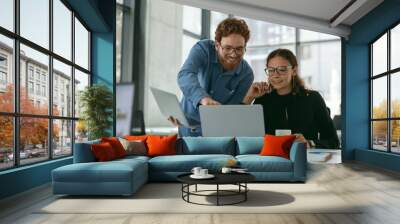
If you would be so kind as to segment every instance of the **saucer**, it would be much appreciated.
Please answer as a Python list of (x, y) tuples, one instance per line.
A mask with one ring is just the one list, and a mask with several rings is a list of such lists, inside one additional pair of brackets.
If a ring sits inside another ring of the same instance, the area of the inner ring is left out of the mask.
[(197, 179), (210, 179), (215, 177), (215, 176), (211, 174), (203, 175), (196, 175), (192, 174), (191, 176), (190, 174), (190, 178)]

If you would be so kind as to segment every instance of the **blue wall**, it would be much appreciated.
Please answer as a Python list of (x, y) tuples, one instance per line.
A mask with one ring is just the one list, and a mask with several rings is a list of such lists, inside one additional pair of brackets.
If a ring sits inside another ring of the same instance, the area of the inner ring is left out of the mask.
[(26, 166), (15, 169), (4, 171), (0, 173), (0, 199), (22, 192), (38, 186), (42, 185), (51, 181), (51, 171), (56, 168), (62, 166), (72, 163), (72, 157), (57, 160), (49, 161), (43, 163)]
[[(88, 26), (92, 32), (91, 45), (92, 43), (91, 59), (92, 63), (91, 68), (93, 74), (92, 79), (93, 83), (104, 83), (115, 93), (114, 55), (115, 55), (114, 45), (115, 25), (115, 0), (90, 0), (86, 1), (76, 0), (66, 0), (80, 16)], [(72, 163), (72, 157), (26, 166), (0, 172), (0, 199), (16, 194), (47, 183), (51, 180), (51, 171), (56, 168), (62, 166)], [(113, 127), (109, 127), (111, 131), (115, 131), (115, 106), (114, 113)]]
[(383, 153), (369, 150), (369, 91), (369, 44), (390, 27), (400, 21), (400, 0), (386, 0), (351, 27), (352, 31), (348, 41), (344, 41), (343, 46), (345, 57), (343, 64), (343, 76), (345, 88), (344, 87), (345, 96), (343, 100), (344, 104), (344, 139), (343, 146), (345, 159), (353, 159), (375, 165), (394, 170), (399, 170), (400, 163), (399, 156), (391, 155), (392, 159), (388, 159), (387, 153)]
[[(114, 71), (114, 37), (113, 33), (92, 33), (92, 75), (93, 73), (92, 82), (95, 83), (99, 83), (104, 84), (109, 87), (113, 94), (115, 103), (115, 81), (114, 76), (115, 78)], [(115, 105), (114, 107), (113, 125), (110, 129), (110, 133), (115, 137)]]

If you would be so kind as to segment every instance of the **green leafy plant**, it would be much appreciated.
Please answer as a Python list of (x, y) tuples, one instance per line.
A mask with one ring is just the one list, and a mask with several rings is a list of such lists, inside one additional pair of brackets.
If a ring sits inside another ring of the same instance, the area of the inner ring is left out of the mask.
[(109, 88), (104, 85), (100, 84), (96, 84), (85, 88), (80, 94), (80, 99), (79, 106), (81, 107), (82, 111), (81, 117), (86, 125), (88, 130), (88, 134), (89, 140), (91, 140), (103, 137), (110, 136), (110, 134), (107, 130), (111, 127), (112, 123), (113, 107), (113, 97), (112, 93)]

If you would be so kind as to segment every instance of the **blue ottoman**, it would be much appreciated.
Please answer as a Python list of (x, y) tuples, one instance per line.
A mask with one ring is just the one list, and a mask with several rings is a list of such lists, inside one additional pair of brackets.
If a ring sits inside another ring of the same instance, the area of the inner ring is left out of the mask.
[(113, 161), (103, 162), (76, 163), (60, 167), (52, 171), (53, 187), (53, 193), (56, 194), (81, 195), (131, 195), (136, 192), (139, 188), (147, 182), (148, 178), (148, 168), (147, 157), (128, 157), (123, 159)]

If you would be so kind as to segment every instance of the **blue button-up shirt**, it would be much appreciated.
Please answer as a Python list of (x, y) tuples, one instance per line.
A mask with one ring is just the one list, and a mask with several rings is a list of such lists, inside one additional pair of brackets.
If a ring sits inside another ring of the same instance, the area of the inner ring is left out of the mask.
[(178, 75), (178, 84), (183, 93), (183, 97), (181, 102), (181, 106), (189, 122), (193, 126), (199, 126), (193, 129), (181, 127), (179, 131), (181, 136), (201, 136), (201, 132), (199, 110), (198, 106), (201, 99), (208, 96), (222, 104), (240, 104), (251, 85), (254, 79), (253, 71), (249, 65), (245, 60), (241, 60), (238, 66), (233, 70), (223, 72), (223, 66), (219, 61), (217, 51), (216, 52), (214, 41), (210, 40), (201, 40), (194, 45), (191, 50)]

